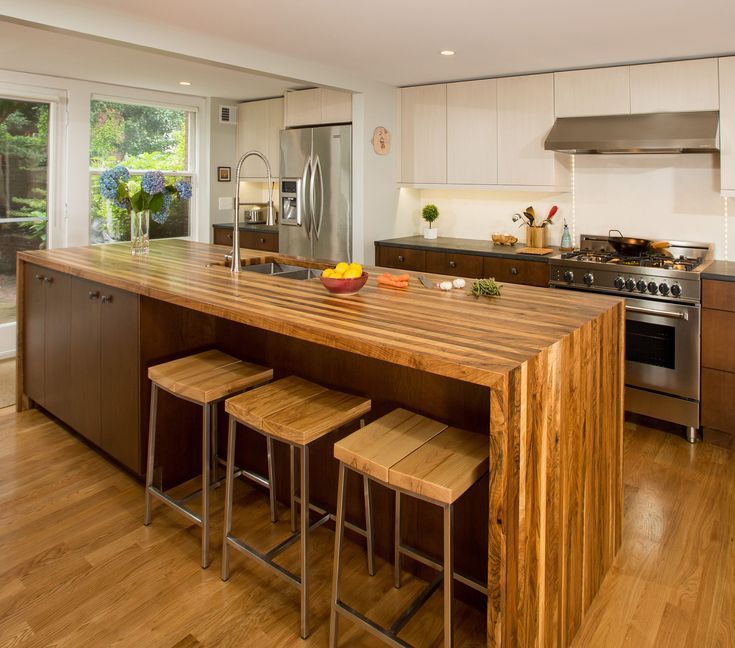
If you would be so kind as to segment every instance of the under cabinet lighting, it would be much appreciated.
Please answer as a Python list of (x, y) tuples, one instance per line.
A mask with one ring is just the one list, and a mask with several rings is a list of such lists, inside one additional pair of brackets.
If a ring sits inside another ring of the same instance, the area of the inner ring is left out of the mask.
[(179, 85), (184, 86), (191, 86), (191, 82), (187, 81), (181, 81), (180, 80)]
[(440, 54), (444, 56), (452, 56), (456, 53), (455, 52), (454, 50), (444, 50), (440, 51)]

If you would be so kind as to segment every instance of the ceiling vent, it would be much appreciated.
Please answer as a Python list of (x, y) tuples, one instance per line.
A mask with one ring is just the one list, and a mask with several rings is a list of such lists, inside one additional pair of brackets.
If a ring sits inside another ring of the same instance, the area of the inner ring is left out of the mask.
[(223, 124), (236, 124), (236, 109), (234, 106), (220, 105), (219, 108), (219, 122)]

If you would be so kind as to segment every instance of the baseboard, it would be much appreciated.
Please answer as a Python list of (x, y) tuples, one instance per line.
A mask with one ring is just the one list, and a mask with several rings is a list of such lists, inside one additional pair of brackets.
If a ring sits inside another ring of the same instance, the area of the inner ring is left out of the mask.
[(10, 349), (5, 351), (0, 351), (0, 360), (4, 360), (10, 358), (12, 358), (16, 356), (16, 350), (14, 349)]

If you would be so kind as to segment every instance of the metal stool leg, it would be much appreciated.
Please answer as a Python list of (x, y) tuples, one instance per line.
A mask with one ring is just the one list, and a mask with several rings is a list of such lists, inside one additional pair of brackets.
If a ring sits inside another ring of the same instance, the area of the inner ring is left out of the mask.
[(230, 549), (227, 539), (232, 530), (232, 514), (233, 498), (234, 476), (234, 464), (236, 432), (236, 423), (234, 418), (230, 416), (229, 421), (227, 455), (226, 478), (225, 502), (224, 506), (225, 510), (225, 514), (223, 536), (222, 559), (222, 570), (221, 577), (223, 581), (228, 581), (230, 574)]
[(453, 599), (454, 581), (453, 558), (453, 505), (449, 504), (444, 506), (444, 615), (444, 644), (445, 648), (451, 648), (453, 645), (454, 631), (453, 622)]
[(400, 571), (401, 565), (401, 555), (400, 551), (401, 537), (401, 493), (398, 491), (395, 492), (395, 518), (394, 541), (394, 584), (395, 588), (401, 588), (401, 575)]
[(268, 472), (269, 492), (270, 508), (271, 522), (275, 523), (278, 519), (276, 504), (276, 486), (274, 464), (274, 460), (273, 441), (271, 437), (267, 437), (267, 456)]
[(330, 624), (329, 644), (330, 648), (336, 648), (338, 643), (339, 619), (337, 608), (337, 602), (340, 598), (340, 590), (344, 533), (344, 526), (346, 503), (346, 494), (345, 481), (347, 469), (346, 465), (340, 462), (337, 505), (337, 514), (335, 532), (335, 542), (333, 576)]
[(365, 508), (365, 522), (367, 549), (367, 568), (370, 576), (374, 576), (375, 572), (374, 557), (374, 531), (372, 521), (372, 498), (370, 488), (370, 482), (367, 475), (363, 475), (363, 484)]
[(149, 490), (153, 483), (155, 444), (156, 423), (158, 398), (158, 388), (155, 383), (151, 383), (151, 393), (149, 423), (149, 432), (146, 475), (145, 506), (144, 525), (150, 525), (152, 518), (152, 496)]
[(295, 446), (291, 445), (289, 446), (290, 456), (290, 496), (291, 518), (291, 532), (296, 533), (297, 529), (296, 516), (297, 514), (296, 509), (295, 476)]
[(211, 412), (212, 408), (212, 404), (205, 404), (203, 408), (202, 425), (203, 423), (202, 438), (202, 507), (201, 511), (202, 523), (202, 568), (207, 568), (209, 565), (209, 506), (210, 484), (211, 448), (211, 424), (212, 416)]
[(210, 468), (212, 481), (217, 481), (217, 466), (218, 450), (217, 427), (218, 411), (217, 404), (213, 403), (211, 407), (211, 466)]
[(301, 638), (306, 639), (310, 634), (309, 621), (309, 587), (310, 583), (309, 570), (309, 534), (310, 530), (309, 499), (309, 445), (305, 445), (300, 448), (301, 459), (300, 464), (301, 508), (301, 631)]

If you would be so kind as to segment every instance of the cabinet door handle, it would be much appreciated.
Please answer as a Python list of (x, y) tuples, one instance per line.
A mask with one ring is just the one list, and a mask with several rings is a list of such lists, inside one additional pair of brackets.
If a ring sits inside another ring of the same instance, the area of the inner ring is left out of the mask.
[(456, 262), (454, 260), (450, 260), (449, 263), (449, 267), (452, 268), (456, 268)]
[(404, 262), (404, 256), (402, 255), (398, 255), (397, 260), (402, 263)]
[(259, 241), (261, 244), (265, 244), (266, 243), (266, 239), (264, 238), (260, 238)]
[(43, 280), (46, 283), (53, 283), (53, 277), (45, 276), (44, 275)]
[(518, 273), (518, 271), (516, 267), (511, 267), (511, 274), (513, 275), (517, 275)]
[(36, 273), (34, 278), (39, 281), (43, 281), (44, 279), (43, 275), (37, 274)]
[(101, 299), (101, 303), (105, 304), (107, 303), (111, 303), (113, 299), (111, 295), (102, 295)]
[(99, 291), (91, 291), (88, 293), (89, 299), (93, 300), (98, 298), (99, 296)]
[(232, 234), (228, 233), (227, 235), (227, 239), (230, 240), (232, 240), (233, 236)]

